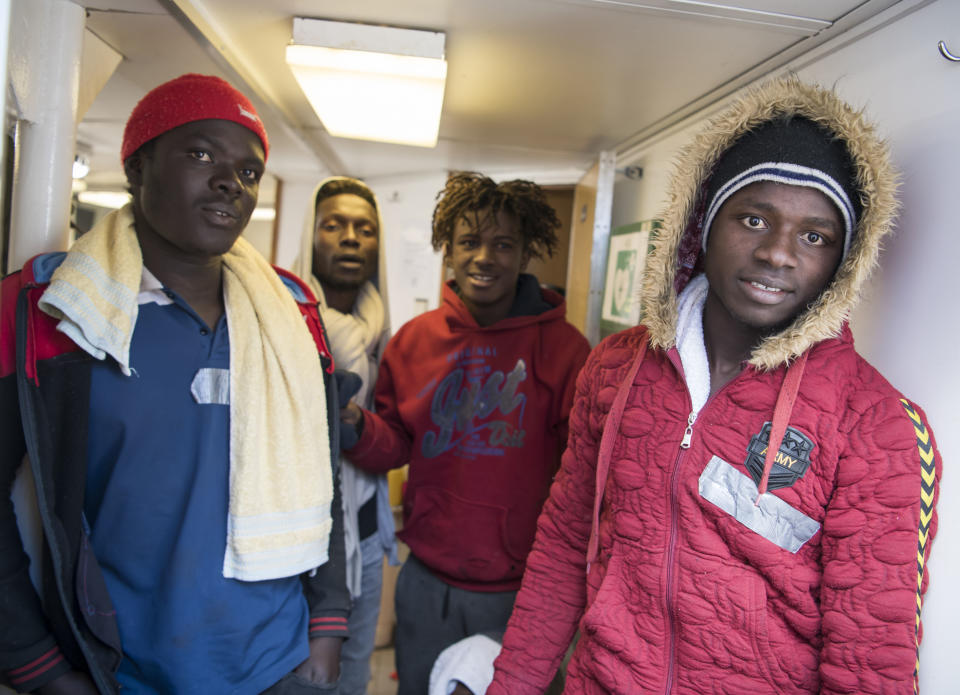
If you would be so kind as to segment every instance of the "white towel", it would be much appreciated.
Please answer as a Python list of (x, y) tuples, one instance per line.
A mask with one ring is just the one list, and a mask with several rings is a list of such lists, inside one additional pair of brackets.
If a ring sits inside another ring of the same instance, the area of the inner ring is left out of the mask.
[[(230, 470), (229, 511), (223, 573), (224, 577), (253, 581), (291, 576), (326, 563), (331, 520), (332, 484), (324, 382), (317, 349), (292, 296), (266, 261), (242, 238), (223, 256), (223, 281), (230, 345)], [(137, 298), (143, 266), (130, 205), (109, 215), (75, 243), (38, 303), (43, 311), (61, 320), (57, 327), (96, 359), (113, 356), (126, 376), (133, 372), (128, 353), (138, 311)]]
[(483, 634), (476, 634), (459, 641), (443, 650), (434, 662), (429, 679), (429, 695), (448, 695), (453, 692), (458, 682), (462, 683), (475, 694), (485, 693), (493, 679), (494, 671), (494, 662), (501, 650), (500, 643)]

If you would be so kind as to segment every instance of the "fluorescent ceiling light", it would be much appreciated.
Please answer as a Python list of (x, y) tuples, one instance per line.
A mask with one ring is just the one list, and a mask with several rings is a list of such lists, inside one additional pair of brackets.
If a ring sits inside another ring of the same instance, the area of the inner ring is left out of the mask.
[(89, 174), (90, 168), (89, 162), (85, 155), (77, 154), (75, 157), (72, 169), (72, 178), (76, 180), (83, 179)]
[(447, 67), (443, 57), (444, 37), (443, 33), (300, 18), (294, 21), (294, 43), (287, 47), (286, 60), (310, 103), (329, 133), (333, 136), (430, 147), (436, 146)]
[(275, 207), (256, 207), (251, 216), (251, 221), (271, 221), (275, 219), (276, 215)]
[(112, 209), (118, 209), (130, 202), (130, 196), (127, 192), (96, 190), (88, 190), (77, 193), (79, 202), (88, 205)]

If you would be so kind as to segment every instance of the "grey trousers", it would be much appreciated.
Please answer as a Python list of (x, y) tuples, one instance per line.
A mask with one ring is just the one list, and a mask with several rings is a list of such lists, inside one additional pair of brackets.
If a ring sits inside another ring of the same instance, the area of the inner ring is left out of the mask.
[(349, 638), (344, 642), (341, 652), (340, 687), (340, 695), (365, 695), (371, 678), (370, 658), (373, 651), (380, 608), (383, 579), (383, 549), (377, 533), (360, 542), (362, 562), (361, 595), (354, 600), (348, 624)]
[(401, 569), (397, 583), (395, 600), (397, 619), (396, 642), (396, 663), (399, 682), (398, 695), (427, 695), (431, 669), (438, 655), (448, 646), (464, 638), (477, 633), (504, 632), (518, 592), (475, 592), (453, 587), (437, 578), (419, 561), (411, 555)]
[(339, 691), (339, 683), (335, 683), (326, 685), (319, 685), (311, 683), (302, 678), (295, 673), (291, 672), (285, 676), (277, 683), (261, 693), (261, 695), (336, 695)]

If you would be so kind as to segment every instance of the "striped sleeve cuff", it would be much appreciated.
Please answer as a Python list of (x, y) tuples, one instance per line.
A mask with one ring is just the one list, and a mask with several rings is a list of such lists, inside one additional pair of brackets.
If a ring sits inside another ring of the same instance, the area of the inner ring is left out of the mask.
[(319, 637), (347, 637), (349, 633), (347, 623), (347, 617), (343, 615), (331, 615), (327, 616), (319, 616), (311, 617), (309, 623), (309, 638), (312, 639)]
[(25, 665), (9, 670), (6, 674), (10, 684), (19, 692), (30, 692), (46, 684), (55, 678), (69, 672), (72, 668), (62, 655), (58, 646), (54, 646), (43, 654)]

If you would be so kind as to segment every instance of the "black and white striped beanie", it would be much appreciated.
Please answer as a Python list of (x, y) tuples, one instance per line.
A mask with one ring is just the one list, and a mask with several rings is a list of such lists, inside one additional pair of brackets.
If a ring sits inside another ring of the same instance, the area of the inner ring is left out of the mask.
[(854, 166), (845, 144), (826, 130), (804, 117), (795, 116), (769, 121), (741, 136), (717, 161), (708, 184), (705, 198), (708, 202), (703, 224), (702, 249), (706, 250), (710, 227), (719, 209), (737, 191), (755, 182), (766, 181), (813, 188), (826, 195), (838, 209), (845, 228), (843, 258), (847, 255), (855, 228), (862, 209), (856, 183)]

